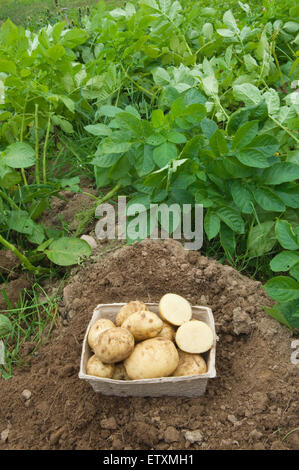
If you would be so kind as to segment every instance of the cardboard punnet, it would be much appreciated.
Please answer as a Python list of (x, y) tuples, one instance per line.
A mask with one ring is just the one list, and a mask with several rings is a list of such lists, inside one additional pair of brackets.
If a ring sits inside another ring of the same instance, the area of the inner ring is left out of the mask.
[[(112, 304), (100, 304), (95, 308), (90, 322), (87, 328), (83, 343), (82, 349), (79, 378), (88, 381), (95, 392), (105, 395), (118, 396), (132, 396), (153, 397), (166, 396), (197, 397), (204, 394), (207, 386), (208, 379), (216, 377), (215, 361), (216, 355), (216, 335), (213, 315), (210, 308), (202, 306), (192, 306), (192, 317), (205, 322), (211, 327), (214, 335), (214, 340), (212, 348), (204, 354), (207, 364), (208, 369), (207, 373), (193, 376), (171, 377), (125, 381), (103, 378), (87, 375), (86, 370), (87, 361), (93, 354), (88, 344), (87, 338), (90, 327), (100, 318), (107, 318), (114, 321), (118, 312), (125, 303), (114, 303)], [(159, 315), (158, 304), (152, 303), (145, 303), (150, 310)]]

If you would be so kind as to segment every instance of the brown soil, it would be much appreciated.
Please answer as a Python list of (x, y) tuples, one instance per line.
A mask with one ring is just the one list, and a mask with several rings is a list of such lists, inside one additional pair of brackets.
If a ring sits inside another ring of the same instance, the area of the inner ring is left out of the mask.
[[(186, 252), (177, 241), (156, 242), (145, 240), (144, 242), (109, 253), (90, 264), (73, 270), (73, 277), (64, 290), (64, 305), (60, 313), (70, 319), (53, 332), (49, 340), (31, 357), (30, 369), (18, 369), (13, 379), (1, 381), (0, 400), (0, 449), (242, 449), (299, 449), (299, 434), (296, 430), (283, 440), (288, 432), (298, 427), (298, 392), (299, 388), (298, 367), (290, 362), (292, 333), (264, 313), (263, 306), (272, 304), (259, 283), (244, 277), (232, 268), (208, 259), (195, 252)], [(184, 296), (192, 303), (211, 306), (214, 314), (218, 338), (216, 367), (218, 377), (210, 380), (205, 395), (198, 398), (122, 398), (102, 396), (94, 393), (91, 386), (78, 378), (79, 362), (83, 337), (94, 308), (98, 303), (117, 302), (138, 299), (147, 302), (158, 301), (165, 292), (174, 292)]]

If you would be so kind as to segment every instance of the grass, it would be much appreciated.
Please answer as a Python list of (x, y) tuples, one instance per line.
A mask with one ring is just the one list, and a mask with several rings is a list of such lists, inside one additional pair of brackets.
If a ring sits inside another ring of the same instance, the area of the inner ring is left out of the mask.
[(36, 28), (38, 28), (45, 18), (56, 20), (63, 20), (66, 15), (69, 20), (78, 20), (79, 16), (79, 7), (84, 14), (86, 11), (87, 7), (91, 7), (97, 4), (97, 0), (17, 0), (1, 0), (0, 11), (0, 24), (8, 18), (16, 24), (25, 26), (32, 25)]
[(3, 339), (5, 351), (5, 364), (0, 366), (0, 377), (7, 379), (12, 377), (15, 367), (26, 366), (26, 359), (22, 358), (21, 352), (23, 344), (27, 342), (33, 343), (33, 353), (42, 341), (47, 339), (51, 332), (54, 325), (59, 326), (58, 306), (59, 292), (59, 288), (55, 295), (49, 297), (41, 285), (35, 282), (30, 291), (26, 291), (20, 300), (18, 305), (14, 308), (7, 302), (8, 309), (3, 311), (11, 321), (13, 326), (12, 330), (9, 335), (6, 335)]

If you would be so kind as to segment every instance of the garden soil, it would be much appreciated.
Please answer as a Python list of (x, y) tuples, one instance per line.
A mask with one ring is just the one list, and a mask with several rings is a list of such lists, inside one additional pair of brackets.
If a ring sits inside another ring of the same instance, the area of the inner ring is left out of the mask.
[[(222, 265), (193, 251), (185, 251), (180, 243), (172, 240), (156, 241), (146, 240), (138, 244), (122, 247), (73, 270), (72, 275), (64, 289), (64, 300), (60, 308), (61, 321), (49, 338), (34, 354), (28, 357), (29, 368), (16, 369), (14, 378), (0, 383), (0, 449), (244, 449), (299, 449), (298, 418), (299, 414), (298, 393), (299, 387), (298, 366), (291, 362), (293, 334), (265, 313), (262, 306), (272, 305), (260, 283), (245, 277), (229, 266)], [(206, 394), (198, 398), (171, 397), (153, 398), (122, 398), (95, 394), (90, 385), (78, 378), (82, 341), (93, 310), (98, 303), (124, 302), (137, 299), (146, 302), (157, 302), (166, 292), (174, 292), (187, 298), (191, 303), (211, 307), (215, 318), (217, 338), (216, 378), (209, 380)]]

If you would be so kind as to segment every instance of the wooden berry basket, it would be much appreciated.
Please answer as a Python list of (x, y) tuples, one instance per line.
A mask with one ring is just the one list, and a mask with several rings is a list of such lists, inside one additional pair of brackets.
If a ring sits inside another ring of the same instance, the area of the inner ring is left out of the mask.
[[(171, 377), (156, 378), (152, 379), (128, 380), (117, 380), (92, 376), (86, 374), (86, 368), (87, 362), (93, 353), (90, 348), (87, 340), (88, 332), (92, 324), (101, 318), (107, 318), (114, 321), (119, 310), (126, 303), (116, 303), (112, 304), (100, 304), (95, 308), (90, 322), (87, 328), (83, 343), (82, 349), (79, 378), (88, 381), (96, 393), (100, 393), (104, 395), (121, 396), (157, 397), (162, 396), (197, 397), (204, 394), (208, 383), (208, 379), (216, 377), (215, 361), (216, 355), (216, 335), (213, 315), (210, 308), (202, 306), (192, 306), (192, 317), (205, 322), (211, 327), (214, 335), (214, 340), (212, 348), (206, 353), (203, 354), (207, 364), (208, 369), (207, 373), (193, 376)], [(150, 310), (159, 315), (158, 304), (152, 303), (146, 303)]]

